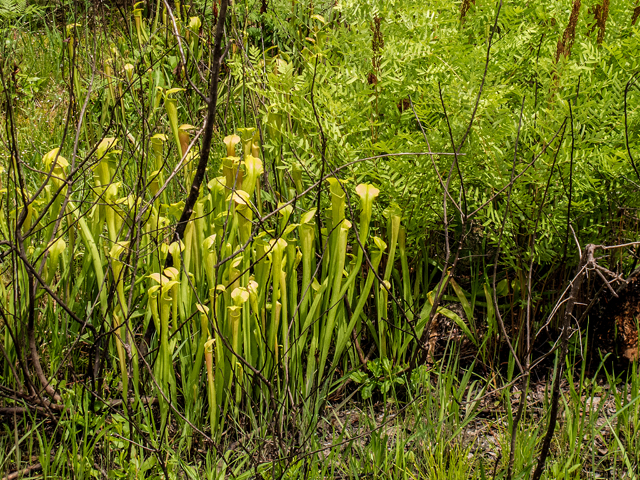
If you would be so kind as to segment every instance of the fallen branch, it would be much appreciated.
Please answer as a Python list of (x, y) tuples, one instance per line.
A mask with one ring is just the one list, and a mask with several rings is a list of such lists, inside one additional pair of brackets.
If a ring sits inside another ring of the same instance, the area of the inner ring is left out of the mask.
[[(171, 242), (178, 242), (182, 240), (188, 223), (193, 213), (194, 207), (199, 196), (201, 185), (203, 181), (210, 156), (218, 97), (218, 88), (221, 64), (225, 53), (222, 48), (223, 32), (229, 0), (221, 0), (219, 14), (216, 25), (209, 93), (209, 97), (206, 99), (207, 111), (204, 127), (201, 151), (200, 156), (191, 187)], [(143, 345), (148, 345), (155, 331), (155, 323), (150, 321), (145, 336)], [(173, 263), (172, 255), (168, 253), (164, 267), (171, 267)]]
[(15, 480), (31, 474), (31, 473), (36, 472), (42, 469), (41, 463), (36, 463), (21, 470), (16, 471), (3, 477), (2, 480)]

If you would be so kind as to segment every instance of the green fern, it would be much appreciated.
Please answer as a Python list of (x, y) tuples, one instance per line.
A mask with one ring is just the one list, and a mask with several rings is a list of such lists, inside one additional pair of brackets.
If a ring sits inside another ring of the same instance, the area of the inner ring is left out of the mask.
[(26, 0), (0, 0), (0, 19), (9, 19), (14, 18), (21, 15), (25, 12), (27, 4)]

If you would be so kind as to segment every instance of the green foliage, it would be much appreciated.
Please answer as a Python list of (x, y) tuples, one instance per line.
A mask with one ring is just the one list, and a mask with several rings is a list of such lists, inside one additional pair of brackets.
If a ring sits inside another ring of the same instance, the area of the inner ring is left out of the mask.
[(0, 17), (4, 19), (9, 19), (21, 15), (25, 12), (27, 3), (26, 0), (2, 0), (0, 3)]
[[(524, 112), (516, 166), (517, 180), (511, 200), (511, 211), (507, 216), (503, 194), (472, 216), (473, 226), (494, 243), (506, 215), (503, 249), (508, 263), (514, 266), (519, 251), (536, 229), (535, 249), (521, 253), (543, 263), (553, 263), (563, 254), (570, 189), (572, 200), (571, 220), (582, 244), (613, 234), (606, 221), (613, 205), (636, 208), (633, 182), (634, 174), (627, 157), (622, 119), (625, 83), (638, 68), (637, 41), (629, 22), (629, 12), (622, 4), (610, 9), (604, 45), (596, 46), (586, 6), (571, 56), (554, 63), (555, 46), (566, 20), (566, 2), (549, 2), (527, 6), (504, 5), (492, 46), (485, 83), (470, 135), (461, 149), (460, 176), (453, 174), (450, 188), (466, 213), (475, 212), (509, 182), (520, 108), (524, 97)], [(267, 140), (264, 151), (290, 165), (307, 152), (306, 167), (312, 174), (319, 171), (319, 130), (310, 100), (311, 89), (327, 141), (329, 167), (341, 165), (366, 156), (390, 152), (425, 152), (429, 149), (414, 118), (409, 99), (413, 101), (432, 151), (451, 152), (460, 148), (451, 146), (447, 116), (456, 143), (467, 130), (483, 77), (487, 43), (496, 10), (492, 2), (478, 2), (461, 25), (455, 3), (393, 2), (342, 2), (322, 21), (311, 21), (301, 59), (292, 51), (281, 47), (265, 64), (261, 57), (253, 69), (243, 69), (239, 58), (232, 65), (235, 78), (248, 74), (246, 85), (263, 97), (262, 121), (268, 125), (275, 119), (285, 119), (286, 127)], [(412, 245), (417, 246), (430, 230), (442, 228), (442, 189), (433, 165), (446, 180), (452, 158), (423, 156), (394, 157), (355, 164), (349, 171), (359, 181), (374, 181), (382, 187), (382, 210), (387, 202), (396, 201), (405, 213)], [(375, 16), (382, 19), (383, 46), (374, 84), (369, 81), (372, 71), (371, 26)], [(573, 104), (574, 161), (571, 173), (569, 126), (562, 140), (549, 143), (569, 115), (569, 102)], [(635, 144), (637, 102), (630, 99), (629, 119), (632, 149)], [(546, 197), (542, 199), (548, 177), (553, 179)], [(447, 111), (446, 117), (440, 99), (440, 88)], [(553, 156), (558, 147), (559, 153), (554, 168)], [(528, 166), (534, 156), (540, 156), (533, 166)]]
[(362, 396), (363, 400), (369, 399), (373, 394), (376, 389), (384, 396), (393, 391), (394, 386), (401, 386), (405, 384), (404, 378), (399, 375), (403, 372), (397, 367), (394, 368), (390, 361), (386, 358), (372, 360), (367, 365), (367, 369), (371, 372), (371, 376), (362, 371), (355, 372), (350, 375), (351, 380), (358, 384), (362, 384)]

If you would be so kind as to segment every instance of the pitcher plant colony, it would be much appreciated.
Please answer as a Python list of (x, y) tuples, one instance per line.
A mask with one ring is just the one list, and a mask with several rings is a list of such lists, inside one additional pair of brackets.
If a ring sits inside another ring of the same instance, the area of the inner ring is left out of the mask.
[[(262, 159), (261, 131), (253, 127), (239, 128), (214, 147), (215, 153), (182, 239), (171, 242), (171, 229), (185, 207), (174, 185), (190, 186), (198, 159), (197, 140), (203, 130), (181, 122), (177, 105), (184, 88), (165, 88), (167, 69), (154, 54), (177, 43), (180, 50), (188, 48), (188, 61), (178, 64), (176, 75), (193, 75), (205, 51), (198, 35), (202, 22), (198, 17), (182, 18), (184, 7), (168, 10), (159, 3), (155, 15), (142, 18), (142, 3), (132, 11), (139, 48), (132, 52), (138, 65), (127, 64), (114, 46), (104, 62), (105, 99), (98, 127), (81, 116), (71, 163), (58, 147), (45, 154), (29, 175), (30, 185), (15, 185), (16, 198), (4, 190), (4, 202), (14, 205), (10, 215), (1, 220), (4, 238), (15, 238), (20, 246), (19, 257), (25, 261), (2, 278), (2, 297), (5, 301), (5, 351), (14, 352), (22, 343), (9, 332), (35, 334), (44, 317), (61, 318), (51, 322), (53, 339), (73, 333), (79, 340), (99, 332), (105, 353), (93, 352), (94, 362), (104, 362), (94, 388), (105, 382), (120, 392), (126, 410), (143, 411), (146, 396), (157, 398), (161, 422), (152, 424), (161, 432), (170, 420), (189, 428), (205, 429), (218, 442), (229, 418), (237, 421), (239, 412), (260, 417), (253, 405), (266, 405), (284, 412), (300, 404), (310, 421), (325, 402), (335, 380), (360, 365), (358, 338), (364, 331), (374, 341), (378, 356), (403, 364), (415, 354), (428, 320), (431, 303), (416, 309), (421, 284), (412, 285), (401, 208), (392, 204), (385, 211), (386, 223), (379, 237), (371, 234), (372, 210), (380, 191), (373, 185), (340, 179), (337, 169), (310, 183), (308, 170), (299, 162), (284, 170), (277, 164), (272, 172), (281, 188), (264, 191), (265, 167)], [(143, 125), (157, 125), (139, 138), (125, 128), (132, 108), (127, 97), (146, 96), (150, 108)], [(40, 372), (23, 387), (34, 394), (44, 387), (51, 398), (42, 398), (43, 406), (60, 399), (61, 385)], [(78, 23), (67, 27), (69, 60), (76, 56)], [(121, 137), (99, 136), (113, 121), (123, 126)], [(73, 93), (81, 100), (86, 94), (73, 65)], [(474, 340), (472, 333), (460, 316), (440, 306)], [(265, 126), (276, 137), (282, 121), (272, 116)], [(21, 179), (20, 165), (12, 165), (12, 179)], [(158, 35), (158, 24), (179, 35)], [(90, 152), (82, 162), (75, 154), (80, 147)], [(141, 334), (156, 329), (149, 346)], [(31, 355), (38, 371), (39, 356), (37, 345)], [(28, 317), (35, 324), (25, 327), (21, 319)], [(397, 260), (401, 266), (400, 274), (392, 275)]]

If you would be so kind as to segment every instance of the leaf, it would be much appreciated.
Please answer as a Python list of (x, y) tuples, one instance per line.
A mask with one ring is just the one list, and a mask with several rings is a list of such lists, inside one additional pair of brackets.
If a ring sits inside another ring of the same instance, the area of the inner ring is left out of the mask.
[(363, 387), (362, 392), (362, 399), (365, 400), (369, 399), (372, 396), (374, 385), (375, 387), (374, 383), (368, 383)]
[(452, 277), (450, 283), (454, 290), (465, 312), (468, 321), (471, 325), (474, 318), (473, 314), (473, 310), (462, 289)]
[(349, 378), (356, 383), (360, 384), (365, 382), (368, 378), (368, 376), (365, 372), (361, 371), (357, 371), (350, 374)]
[(231, 292), (231, 296), (232, 300), (236, 306), (240, 306), (249, 300), (249, 296), (250, 296), (249, 292), (246, 288), (242, 287), (237, 287)]
[(169, 281), (169, 278), (165, 277), (166, 276), (159, 274), (161, 273), (153, 273), (147, 276), (159, 284), (162, 285)]
[(439, 307), (437, 312), (454, 321), (467, 337), (477, 346), (477, 341), (466, 324), (460, 316), (448, 309), (444, 307)]
[(487, 336), (490, 336), (493, 332), (497, 332), (497, 325), (495, 319), (495, 311), (493, 299), (490, 289), (489, 285), (485, 284), (483, 287), (485, 295), (487, 302), (487, 315), (486, 319), (488, 327)]

